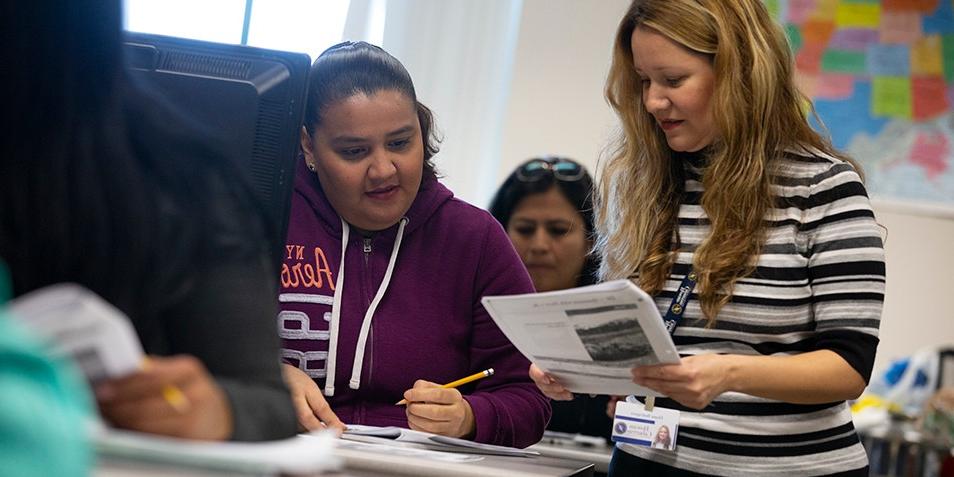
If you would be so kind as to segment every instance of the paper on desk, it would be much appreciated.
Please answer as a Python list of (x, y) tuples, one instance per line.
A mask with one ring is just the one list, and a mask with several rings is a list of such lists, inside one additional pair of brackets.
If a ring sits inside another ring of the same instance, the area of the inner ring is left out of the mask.
[(337, 449), (353, 449), (395, 456), (420, 457), (445, 462), (454, 462), (459, 463), (480, 461), (484, 457), (477, 455), (467, 454), (427, 449), (415, 447), (413, 443), (401, 443), (407, 445), (399, 445), (391, 438), (385, 438), (367, 435), (353, 434), (345, 434), (337, 443)]
[(209, 469), (258, 474), (307, 474), (338, 469), (342, 464), (333, 452), (337, 441), (332, 431), (323, 431), (277, 441), (256, 443), (236, 442), (214, 442), (180, 439), (101, 427), (94, 432), (93, 438), (99, 458), (166, 464), (171, 466)]
[(77, 284), (63, 283), (38, 289), (9, 302), (9, 314), (20, 324), (49, 345), (54, 354), (70, 358), (76, 362), (89, 381), (95, 382), (105, 378), (120, 377), (138, 370), (143, 362), (144, 353), (135, 331), (127, 317), (116, 308), (89, 290)]
[(628, 280), (617, 280), (600, 284), (559, 291), (510, 296), (484, 297), (482, 302), (494, 321), (520, 352), (542, 369), (557, 378), (568, 390), (579, 393), (621, 395), (660, 396), (656, 392), (633, 383), (630, 371), (635, 366), (680, 362), (677, 351), (652, 298)]
[(514, 456), (530, 456), (539, 455), (539, 452), (510, 447), (487, 444), (398, 427), (384, 427), (348, 424), (345, 435), (373, 436), (391, 439), (402, 442), (408, 442), (426, 445), (432, 449), (455, 451), (459, 452)]

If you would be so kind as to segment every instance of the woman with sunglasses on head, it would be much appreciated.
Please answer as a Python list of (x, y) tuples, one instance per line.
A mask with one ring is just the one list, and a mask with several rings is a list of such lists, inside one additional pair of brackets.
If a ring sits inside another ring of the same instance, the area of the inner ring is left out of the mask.
[[(590, 252), (592, 245), (591, 235), (593, 228), (592, 179), (583, 166), (570, 159), (558, 157), (544, 157), (528, 160), (512, 172), (500, 187), (490, 205), (489, 210), (504, 228), (530, 274), (537, 292), (560, 290), (595, 283), (598, 260)], [(606, 412), (608, 398), (604, 396), (574, 395), (567, 393), (552, 401), (553, 416), (546, 429), (554, 431), (598, 436), (609, 439), (612, 423)]]
[[(601, 280), (630, 278), (654, 297), (661, 313), (675, 325), (673, 339), (682, 357), (681, 363), (633, 368), (634, 382), (668, 397), (655, 399), (655, 414), (669, 409), (679, 425), (670, 429), (674, 450), (651, 449), (645, 442), (617, 443), (610, 469), (610, 475), (729, 475), (734, 476), (867, 475), (867, 457), (853, 426), (847, 402), (864, 390), (874, 362), (885, 282), (882, 238), (856, 165), (808, 125), (810, 102), (795, 88), (792, 54), (782, 29), (773, 22), (762, 0), (634, 0), (618, 27), (606, 96), (622, 121), (622, 135), (606, 164), (598, 189), (597, 248), (602, 258)], [(558, 390), (542, 379), (537, 383), (550, 394)]]
[[(346, 42), (327, 49), (313, 62), (301, 143), (303, 156), (296, 174), (280, 299), (279, 331), (284, 343), (285, 371), (301, 426), (310, 429), (358, 424), (403, 427), (493, 444), (524, 447), (539, 441), (550, 415), (550, 404), (526, 375), (528, 362), (501, 333), (479, 301), (485, 295), (502, 295), (532, 292), (531, 281), (503, 231), (489, 214), (457, 199), (437, 179), (432, 158), (437, 151), (432, 112), (417, 100), (411, 77), (400, 62), (379, 47), (362, 42)], [(494, 375), (453, 390), (438, 386), (493, 367)], [(407, 407), (394, 405), (405, 398)]]

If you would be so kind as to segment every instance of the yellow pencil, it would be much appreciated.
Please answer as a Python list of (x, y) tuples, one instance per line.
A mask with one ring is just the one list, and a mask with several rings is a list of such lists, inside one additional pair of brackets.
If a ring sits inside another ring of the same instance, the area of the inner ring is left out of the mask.
[(176, 385), (165, 385), (162, 390), (163, 399), (178, 412), (182, 414), (188, 411), (192, 404), (182, 391)]
[[(164, 399), (168, 404), (181, 414), (186, 412), (191, 408), (191, 403), (189, 400), (181, 390), (181, 389), (174, 385), (170, 384), (164, 386), (161, 392)], [(149, 358), (144, 358), (141, 368), (145, 370), (150, 364)]]
[[(448, 389), (449, 388), (454, 388), (487, 377), (491, 376), (495, 373), (493, 367), (488, 369), (463, 378), (454, 381), (440, 386), (442, 388)], [(397, 405), (402, 405), (407, 404), (407, 399), (403, 399), (395, 404)]]

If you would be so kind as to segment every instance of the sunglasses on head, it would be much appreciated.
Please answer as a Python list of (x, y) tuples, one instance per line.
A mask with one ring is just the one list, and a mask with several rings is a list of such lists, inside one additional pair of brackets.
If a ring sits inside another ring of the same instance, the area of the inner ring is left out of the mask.
[(526, 162), (519, 167), (516, 172), (517, 179), (524, 182), (535, 182), (550, 176), (557, 180), (568, 182), (576, 181), (582, 178), (585, 172), (582, 166), (578, 163), (570, 159), (557, 157), (534, 158)]

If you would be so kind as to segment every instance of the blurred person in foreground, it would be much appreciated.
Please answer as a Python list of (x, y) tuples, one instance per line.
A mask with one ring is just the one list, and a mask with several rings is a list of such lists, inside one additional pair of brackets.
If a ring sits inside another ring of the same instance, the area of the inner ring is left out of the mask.
[[(279, 366), (279, 342), (273, 323), (275, 281), (264, 234), (267, 219), (238, 165), (223, 157), (180, 116), (157, 97), (140, 89), (129, 79), (123, 65), (120, 0), (5, 2), (0, 19), (5, 36), (1, 59), (8, 67), (0, 150), (0, 254), (9, 266), (14, 297), (59, 282), (76, 282), (106, 299), (129, 317), (150, 359), (148, 367), (132, 375), (98, 384), (94, 395), (103, 418), (114, 426), (151, 433), (207, 440), (261, 440), (287, 437), (295, 434), (295, 418)], [(188, 405), (175, 406), (162, 397), (164, 388), (179, 387)]]

